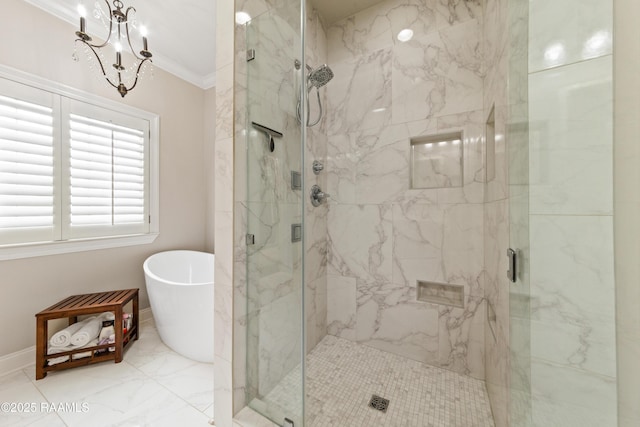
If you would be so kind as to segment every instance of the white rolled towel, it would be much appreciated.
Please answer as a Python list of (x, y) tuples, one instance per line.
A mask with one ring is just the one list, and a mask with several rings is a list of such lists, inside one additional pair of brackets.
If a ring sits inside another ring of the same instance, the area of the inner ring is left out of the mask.
[(92, 340), (98, 337), (102, 326), (102, 322), (101, 318), (97, 317), (92, 317), (87, 319), (81, 329), (72, 335), (71, 340), (71, 346), (76, 347), (83, 347), (89, 343)]
[[(77, 347), (69, 346), (65, 347), (48, 347), (48, 355), (53, 355), (59, 353), (77, 349)], [(66, 356), (61, 356), (52, 358), (48, 358), (48, 365), (50, 366), (61, 363), (65, 362), (70, 359), (68, 355)], [(72, 355), (72, 359), (76, 360), (81, 358), (90, 357), (94, 351), (90, 350), (89, 351), (78, 353)], [(88, 343), (85, 347), (90, 347), (98, 345), (98, 341), (94, 339)]]
[(75, 333), (71, 337), (71, 341), (70, 345), (74, 347), (82, 347), (87, 346), (90, 342), (98, 337), (102, 328), (102, 322), (105, 320), (114, 320), (115, 316), (112, 312), (105, 312), (98, 316), (91, 317), (85, 320), (83, 326)]
[[(93, 352), (94, 351), (90, 350), (89, 351), (78, 353), (72, 355), (72, 359), (74, 360), (82, 358), (90, 357), (93, 353)], [(90, 347), (98, 345), (98, 340), (96, 339), (88, 343), (85, 347)]]
[(48, 366), (51, 366), (68, 361), (69, 360), (69, 356), (59, 356), (61, 357), (52, 358), (48, 359)]
[[(74, 348), (70, 347), (56, 347), (50, 346), (48, 349), (47, 353), (48, 355), (52, 355), (58, 353), (68, 351)], [(48, 366), (50, 366), (61, 363), (65, 362), (70, 359), (68, 355), (67, 356), (63, 356), (52, 358), (48, 358)]]
[(54, 347), (50, 346), (48, 349), (47, 354), (50, 355), (51, 355), (72, 350), (76, 349), (75, 348), (70, 346), (64, 347)]
[(115, 320), (115, 314), (112, 312), (104, 312), (98, 317), (100, 317), (102, 321), (113, 320)]
[(71, 339), (72, 335), (82, 328), (84, 324), (84, 320), (83, 322), (78, 322), (71, 325), (60, 331), (55, 333), (49, 340), (50, 346), (55, 347), (63, 347), (67, 346), (71, 344)]

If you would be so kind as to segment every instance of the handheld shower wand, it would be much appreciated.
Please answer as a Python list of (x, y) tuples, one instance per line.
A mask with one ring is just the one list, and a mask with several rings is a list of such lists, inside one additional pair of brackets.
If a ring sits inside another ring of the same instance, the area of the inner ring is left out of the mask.
[[(307, 119), (306, 126), (309, 127), (317, 125), (323, 117), (323, 108), (319, 93), (319, 89), (325, 85), (334, 77), (334, 73), (326, 63), (316, 69), (306, 66), (309, 71), (306, 79), (307, 87), (307, 93), (306, 100), (308, 112), (310, 108), (309, 96), (311, 91), (315, 86), (319, 110), (318, 118), (312, 123), (310, 121), (310, 116), (307, 114)], [(297, 117), (299, 122), (302, 122), (300, 107), (301, 107), (301, 101), (299, 98), (297, 106)]]

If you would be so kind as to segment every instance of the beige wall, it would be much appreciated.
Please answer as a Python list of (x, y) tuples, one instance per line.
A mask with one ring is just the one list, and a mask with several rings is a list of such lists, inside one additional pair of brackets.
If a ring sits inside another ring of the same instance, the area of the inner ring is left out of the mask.
[(206, 217), (205, 250), (209, 252), (214, 252), (214, 231), (215, 199), (214, 195), (215, 177), (215, 142), (216, 134), (215, 130), (216, 126), (215, 116), (216, 102), (216, 87), (204, 91), (204, 106), (203, 110), (204, 132), (204, 155), (205, 165)]
[[(141, 264), (145, 258), (154, 252), (177, 248), (200, 250), (212, 248), (204, 242), (211, 233), (207, 233), (207, 208), (212, 206), (205, 195), (212, 191), (212, 175), (205, 172), (206, 155), (212, 151), (209, 143), (205, 149), (205, 97), (211, 106), (212, 95), (157, 68), (153, 79), (145, 77), (123, 102), (160, 115), (160, 235), (153, 244), (0, 262), (0, 356), (35, 345), (35, 313), (69, 295), (138, 286), (141, 290), (141, 308), (149, 307)], [(3, 0), (3, 15), (12, 17), (0, 26), (0, 63), (30, 73), (113, 100), (121, 101), (117, 92), (90, 72), (84, 59), (75, 64), (72, 59), (75, 28), (20, 0)], [(207, 141), (213, 141), (212, 130), (207, 129)]]

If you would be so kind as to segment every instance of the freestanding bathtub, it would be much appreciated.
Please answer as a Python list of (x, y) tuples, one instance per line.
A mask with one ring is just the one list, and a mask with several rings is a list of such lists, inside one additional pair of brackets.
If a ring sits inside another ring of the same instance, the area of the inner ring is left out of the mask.
[(202, 252), (182, 250), (176, 250), (157, 253), (146, 259), (143, 265), (146, 285), (155, 322), (162, 341), (173, 350), (184, 356), (197, 361), (214, 363), (214, 325), (214, 255)]

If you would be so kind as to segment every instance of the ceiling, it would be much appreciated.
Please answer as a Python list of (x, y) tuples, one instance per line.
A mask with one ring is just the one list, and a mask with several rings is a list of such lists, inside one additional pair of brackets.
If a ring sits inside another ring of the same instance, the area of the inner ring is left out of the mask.
[[(215, 20), (216, 0), (190, 0), (170, 1), (146, 0), (122, 0), (126, 8), (132, 6), (136, 8), (138, 21), (148, 28), (149, 49), (153, 54), (153, 61), (156, 66), (204, 89), (215, 87)], [(79, 25), (78, 4), (83, 3), (87, 10), (87, 32), (91, 35), (99, 38), (106, 32), (100, 22), (93, 17), (93, 5), (97, 2), (106, 8), (105, 0), (23, 0), (77, 27)], [(311, 0), (313, 5), (323, 17), (326, 24), (329, 25), (377, 3), (382, 0)]]
[(375, 4), (379, 3), (384, 0), (311, 0), (311, 2), (323, 18), (326, 25), (330, 25), (342, 19), (354, 14)]
[[(147, 0), (122, 0), (125, 7), (134, 6), (137, 11), (137, 20), (148, 28), (149, 49), (153, 54), (153, 61), (156, 66), (204, 89), (215, 86), (215, 18), (216, 0), (191, 0), (169, 1)], [(101, 23), (93, 17), (93, 6), (96, 0), (24, 0), (74, 25), (79, 26), (78, 4), (83, 3), (87, 10), (87, 33), (100, 37), (106, 33)], [(106, 9), (105, 0), (97, 0), (102, 6)]]

